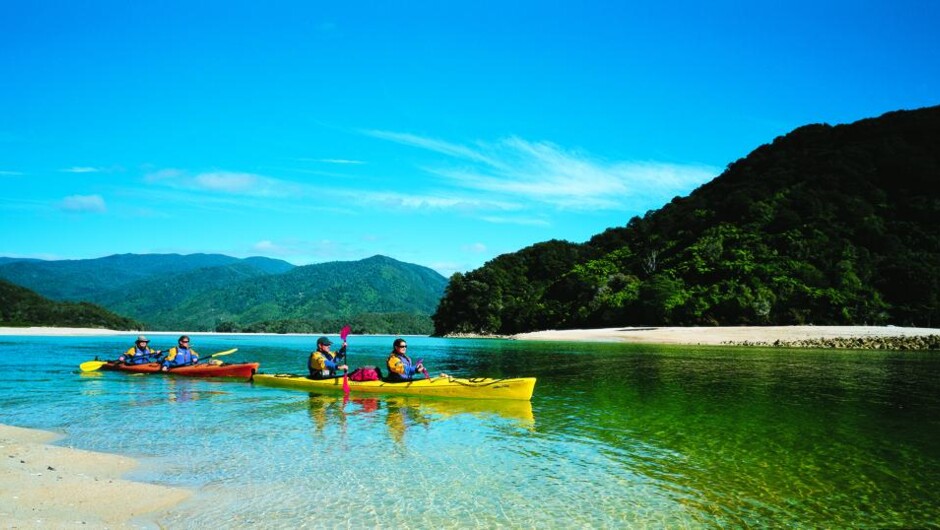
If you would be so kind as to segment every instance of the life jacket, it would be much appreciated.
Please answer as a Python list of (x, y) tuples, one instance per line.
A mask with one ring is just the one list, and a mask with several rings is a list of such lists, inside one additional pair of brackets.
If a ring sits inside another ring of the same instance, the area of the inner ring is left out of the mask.
[(125, 364), (133, 365), (151, 363), (151, 358), (154, 353), (153, 350), (148, 347), (142, 350), (135, 346), (128, 349), (123, 355)]
[(392, 352), (387, 361), (387, 365), (389, 370), (388, 381), (411, 381), (417, 370), (410, 358), (406, 355)]
[(171, 347), (168, 352), (165, 363), (168, 366), (182, 366), (192, 364), (194, 360), (198, 355), (194, 350), (187, 348)]
[(310, 355), (308, 362), (308, 369), (311, 377), (321, 378), (334, 377), (337, 364), (338, 355), (332, 352), (325, 353), (315, 350)]

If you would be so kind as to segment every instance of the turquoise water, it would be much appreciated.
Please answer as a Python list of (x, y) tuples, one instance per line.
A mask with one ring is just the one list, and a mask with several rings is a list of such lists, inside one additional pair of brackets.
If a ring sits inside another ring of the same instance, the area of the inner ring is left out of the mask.
[[(410, 355), (424, 358), (430, 369), (460, 376), (538, 376), (531, 404), (381, 397), (351, 399), (230, 382), (104, 372), (80, 374), (77, 365), (96, 356), (111, 358), (131, 344), (130, 337), (0, 337), (0, 423), (65, 433), (60, 445), (130, 455), (142, 462), (127, 478), (195, 489), (195, 496), (156, 523), (174, 528), (427, 527), (913, 527), (937, 526), (940, 516), (940, 357), (936, 353), (667, 347), (614, 344), (567, 344), (409, 337)], [(193, 335), (193, 345), (202, 355), (237, 347), (227, 361), (260, 361), (264, 372), (301, 372), (315, 337)], [(350, 364), (381, 364), (390, 348), (392, 337), (350, 337)], [(175, 343), (175, 337), (157, 335), (151, 345), (164, 350)]]

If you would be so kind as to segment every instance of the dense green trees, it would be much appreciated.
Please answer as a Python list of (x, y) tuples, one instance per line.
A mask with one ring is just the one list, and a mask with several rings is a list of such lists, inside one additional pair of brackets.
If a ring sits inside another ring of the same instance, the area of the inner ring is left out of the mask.
[(730, 165), (722, 175), (683, 198), (676, 198), (661, 209), (633, 219), (624, 227), (611, 228), (580, 245), (555, 240), (496, 258), (475, 271), (454, 276), (434, 317), (435, 333), (472, 332), (505, 334), (537, 329), (637, 325), (876, 324), (933, 326), (940, 322), (940, 231), (937, 227), (940, 216), (940, 107), (897, 113), (842, 126), (813, 125), (800, 128)]
[(27, 326), (78, 327), (123, 330), (141, 330), (143, 325), (130, 319), (116, 315), (98, 306), (85, 302), (56, 302), (45, 298), (27, 289), (0, 279), (0, 326), (21, 327)]

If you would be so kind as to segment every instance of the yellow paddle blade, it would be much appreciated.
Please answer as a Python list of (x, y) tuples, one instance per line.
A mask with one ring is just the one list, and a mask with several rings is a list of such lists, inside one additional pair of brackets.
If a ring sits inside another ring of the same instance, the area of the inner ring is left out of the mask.
[(235, 352), (239, 349), (235, 348), (234, 348), (232, 349), (216, 353), (209, 356), (209, 358), (212, 358), (216, 357), (230, 354)]
[(96, 371), (108, 362), (104, 361), (88, 361), (80, 364), (80, 370), (84, 372)]

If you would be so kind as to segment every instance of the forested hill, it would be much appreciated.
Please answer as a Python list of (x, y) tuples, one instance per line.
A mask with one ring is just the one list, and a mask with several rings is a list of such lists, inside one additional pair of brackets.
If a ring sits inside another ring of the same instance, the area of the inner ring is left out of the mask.
[(74, 327), (122, 330), (133, 330), (142, 329), (141, 324), (130, 319), (122, 317), (93, 304), (82, 302), (58, 302), (47, 299), (28, 289), (0, 279), (0, 326), (20, 327), (29, 326)]
[(900, 111), (846, 125), (807, 125), (764, 145), (732, 164), (718, 177), (686, 196), (579, 244), (554, 240), (498, 257), (473, 272), (453, 275), (434, 318), (435, 334), (466, 332), (507, 334), (538, 329), (654, 325), (886, 324), (936, 326), (940, 319), (940, 106), (910, 111)]
[[(402, 262), (383, 256), (373, 257), (353, 262), (334, 262), (297, 267), (282, 274), (243, 279), (190, 295), (184, 292), (174, 298), (172, 305), (152, 314), (141, 313), (141, 318), (159, 328), (214, 329), (221, 331), (277, 332), (314, 332), (341, 328), (343, 323), (351, 323), (354, 333), (410, 333), (427, 334), (432, 331), (431, 316), (443, 294), (447, 279), (432, 269)], [(128, 306), (126, 314), (137, 316)]]

